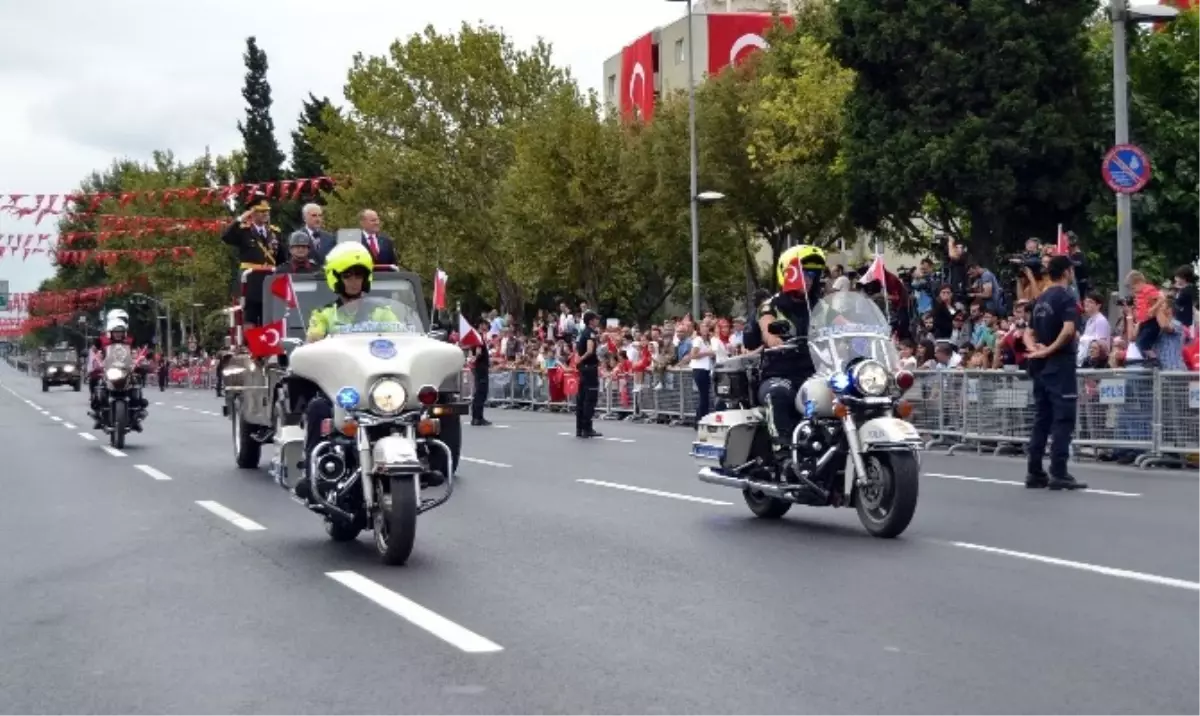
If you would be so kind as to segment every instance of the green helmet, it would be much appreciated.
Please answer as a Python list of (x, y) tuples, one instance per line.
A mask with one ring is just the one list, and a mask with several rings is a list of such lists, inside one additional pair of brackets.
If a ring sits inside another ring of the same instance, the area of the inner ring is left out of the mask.
[(364, 269), (367, 274), (363, 284), (363, 293), (369, 292), (371, 276), (373, 271), (374, 261), (369, 251), (358, 242), (344, 242), (336, 245), (325, 258), (324, 268), (327, 284), (336, 295), (344, 295), (344, 286), (341, 275), (352, 268), (357, 267)]

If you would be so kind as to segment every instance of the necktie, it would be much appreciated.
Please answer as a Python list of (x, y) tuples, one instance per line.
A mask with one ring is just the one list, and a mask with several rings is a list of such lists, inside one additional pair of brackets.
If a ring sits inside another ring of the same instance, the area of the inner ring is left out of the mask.
[(369, 243), (372, 253), (375, 258), (379, 258), (379, 249), (377, 240), (375, 236), (371, 235), (369, 238)]

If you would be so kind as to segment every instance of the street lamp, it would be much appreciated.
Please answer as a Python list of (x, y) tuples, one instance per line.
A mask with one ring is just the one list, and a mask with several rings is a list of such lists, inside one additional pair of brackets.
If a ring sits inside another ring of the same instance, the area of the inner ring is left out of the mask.
[(692, 273), (692, 316), (700, 316), (699, 242), (698, 183), (698, 151), (696, 131), (696, 106), (694, 60), (693, 23), (693, 10), (691, 0), (668, 0), (668, 2), (687, 2), (687, 31), (686, 40), (689, 105), (689, 132), (690, 152), (689, 163), (690, 185), (691, 253)]
[[(1112, 26), (1113, 54), (1113, 94), (1115, 144), (1120, 145), (1129, 143), (1129, 115), (1127, 91), (1127, 52), (1126, 23), (1146, 24), (1151, 23), (1168, 22), (1178, 17), (1179, 11), (1174, 7), (1163, 5), (1141, 5), (1130, 7), (1125, 0), (1111, 0), (1110, 15)], [(1118, 192), (1116, 196), (1118, 243), (1118, 284), (1121, 295), (1126, 295), (1125, 278), (1132, 269), (1133, 238), (1130, 194)]]
[(696, 197), (700, 202), (707, 203), (713, 203), (722, 200), (727, 197), (723, 193), (715, 191), (705, 191), (699, 193)]

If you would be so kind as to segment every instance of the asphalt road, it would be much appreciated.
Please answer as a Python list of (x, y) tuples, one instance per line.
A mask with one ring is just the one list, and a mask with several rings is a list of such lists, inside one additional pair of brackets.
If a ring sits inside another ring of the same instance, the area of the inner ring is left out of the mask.
[(607, 439), (578, 443), (570, 416), (491, 410), (497, 428), (468, 428), (459, 490), (448, 504), (421, 518), (414, 557), (402, 568), (380, 566), (366, 533), (349, 546), (328, 542), (318, 518), (290, 500), (263, 471), (236, 470), (219, 401), (208, 391), (154, 391), (147, 429), (118, 454), (90, 427), (83, 396), (62, 388), (43, 395), (37, 382), (0, 363), (0, 424), (7, 448), (0, 470), (0, 541), (0, 710), (12, 713), (685, 713), (1199, 713), (1200, 537), (1197, 475), (1094, 467), (1075, 469), (1095, 490), (1085, 493), (1026, 491), (1021, 463), (1005, 459), (926, 454), (920, 502), (912, 527), (897, 541), (873, 540), (851, 512), (795, 507), (782, 522), (757, 521), (734, 491), (699, 483), (687, 454), (687, 430), (600, 422)]

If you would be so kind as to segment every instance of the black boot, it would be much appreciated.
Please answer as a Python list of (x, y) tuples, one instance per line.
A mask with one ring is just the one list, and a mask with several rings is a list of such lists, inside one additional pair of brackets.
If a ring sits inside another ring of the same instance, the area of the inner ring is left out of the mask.
[(1088, 488), (1088, 484), (1078, 481), (1068, 473), (1060, 477), (1050, 477), (1048, 483), (1048, 487), (1051, 491), (1066, 490), (1084, 490)]
[(1027, 474), (1025, 481), (1026, 488), (1031, 489), (1039, 489), (1046, 488), (1049, 483), (1049, 476), (1044, 472), (1032, 472)]

